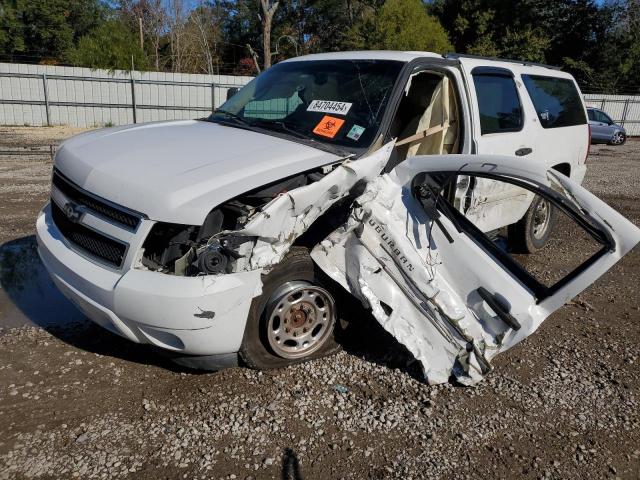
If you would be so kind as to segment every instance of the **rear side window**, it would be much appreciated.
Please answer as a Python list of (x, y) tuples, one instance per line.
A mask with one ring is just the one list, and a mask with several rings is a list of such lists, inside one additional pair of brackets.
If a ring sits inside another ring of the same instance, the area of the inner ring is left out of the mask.
[(514, 80), (511, 76), (500, 74), (473, 74), (474, 82), (479, 109), (481, 132), (483, 134), (518, 131), (522, 129), (523, 121), (522, 108)]
[(527, 75), (522, 75), (522, 79), (536, 110), (538, 117), (543, 128), (555, 128), (579, 125), (587, 123), (582, 101), (573, 81), (569, 79), (543, 76)]
[(594, 116), (594, 120), (599, 122), (606, 123), (612, 123), (612, 121), (610, 117), (603, 112), (599, 110), (593, 110)]

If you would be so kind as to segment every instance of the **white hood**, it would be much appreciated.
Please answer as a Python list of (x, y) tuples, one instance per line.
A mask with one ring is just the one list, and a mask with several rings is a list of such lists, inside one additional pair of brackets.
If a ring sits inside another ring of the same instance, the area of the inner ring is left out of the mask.
[(208, 122), (191, 120), (186, 121), (163, 122), (94, 131), (79, 135), (63, 143), (56, 155), (55, 166), (67, 177), (81, 187), (94, 194), (147, 215), (150, 219), (174, 223), (200, 225), (210, 210), (226, 200), (250, 190), (297, 173), (337, 161), (338, 156), (301, 144), (272, 136)]

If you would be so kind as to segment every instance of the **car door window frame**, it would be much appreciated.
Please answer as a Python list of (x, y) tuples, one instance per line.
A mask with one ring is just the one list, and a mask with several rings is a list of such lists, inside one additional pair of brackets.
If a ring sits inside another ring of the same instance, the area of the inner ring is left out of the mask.
[(566, 198), (550, 188), (521, 177), (472, 172), (467, 175), (508, 183), (532, 192), (551, 202), (555, 208), (559, 209), (573, 220), (602, 246), (591, 256), (566, 275), (549, 287), (541, 283), (511, 257), (508, 253), (501, 249), (483, 232), (470, 221), (463, 213), (459, 211), (448, 201), (447, 196), (451, 184), (455, 184), (457, 178), (463, 172), (426, 172), (415, 177), (412, 182), (412, 195), (422, 205), (417, 194), (419, 183), (418, 179), (424, 175), (445, 175), (446, 179), (440, 186), (439, 198), (448, 203), (446, 207), (438, 206), (439, 212), (450, 220), (458, 231), (465, 234), (489, 255), (495, 259), (498, 264), (516, 277), (532, 294), (537, 304), (556, 293), (615, 247), (615, 243), (607, 231), (602, 230), (592, 223)]
[[(457, 80), (449, 71), (446, 67), (451, 67), (460, 68), (460, 62), (456, 60), (442, 59), (437, 58), (421, 57), (407, 63), (404, 69), (400, 74), (393, 93), (381, 122), (378, 138), (383, 134), (383, 143), (388, 143), (391, 139), (391, 126), (404, 95), (407, 83), (413, 74), (425, 70), (429, 70), (440, 73), (448, 76), (454, 89), (458, 105), (462, 105), (462, 100)], [(460, 106), (460, 121), (459, 130), (460, 146), (459, 150), (464, 152), (464, 129), (467, 128), (464, 121), (464, 115)], [(374, 141), (373, 146), (378, 143)]]
[(605, 123), (608, 125), (609, 125), (613, 124), (613, 120), (603, 111), (601, 110), (597, 110), (598, 114), (603, 118), (600, 122)]
[[(508, 133), (521, 132), (524, 128), (526, 119), (525, 116), (525, 111), (522, 98), (516, 80), (514, 72), (506, 68), (483, 66), (479, 66), (471, 69), (471, 76), (473, 83), (474, 94), (476, 99), (478, 120), (481, 136)], [(501, 129), (497, 131), (487, 132), (483, 132), (482, 124), (480, 100), (475, 79), (478, 76), (501, 77), (508, 78), (512, 81), (520, 111), (520, 124), (518, 128)]]

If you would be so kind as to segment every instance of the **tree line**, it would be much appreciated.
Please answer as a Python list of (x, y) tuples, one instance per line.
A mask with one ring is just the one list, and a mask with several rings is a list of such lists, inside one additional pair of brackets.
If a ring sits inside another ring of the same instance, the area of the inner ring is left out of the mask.
[(224, 73), (253, 75), (274, 63), (298, 55), (320, 52), (361, 49), (427, 50), (440, 53), (454, 52), (532, 61), (557, 65), (573, 73), (586, 91), (640, 93), (640, 0), (351, 0), (0, 0), (0, 61), (68, 65), (96, 68), (149, 70), (213, 74)]

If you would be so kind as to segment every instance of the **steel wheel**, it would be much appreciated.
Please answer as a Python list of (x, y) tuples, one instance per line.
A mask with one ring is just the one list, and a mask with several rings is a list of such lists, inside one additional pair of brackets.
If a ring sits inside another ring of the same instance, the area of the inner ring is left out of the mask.
[(615, 132), (611, 140), (611, 144), (616, 145), (620, 145), (624, 143), (625, 139), (625, 134), (622, 132), (619, 131)]
[(297, 359), (307, 356), (316, 351), (332, 336), (336, 317), (335, 303), (331, 295), (324, 289), (307, 282), (297, 281), (286, 283), (276, 290), (270, 299), (265, 313), (267, 318), (267, 334), (269, 345), (278, 356), (288, 359)]
[(536, 207), (533, 216), (533, 235), (536, 239), (540, 239), (544, 237), (549, 227), (551, 217), (550, 212), (551, 207), (548, 201), (544, 200), (541, 200)]

